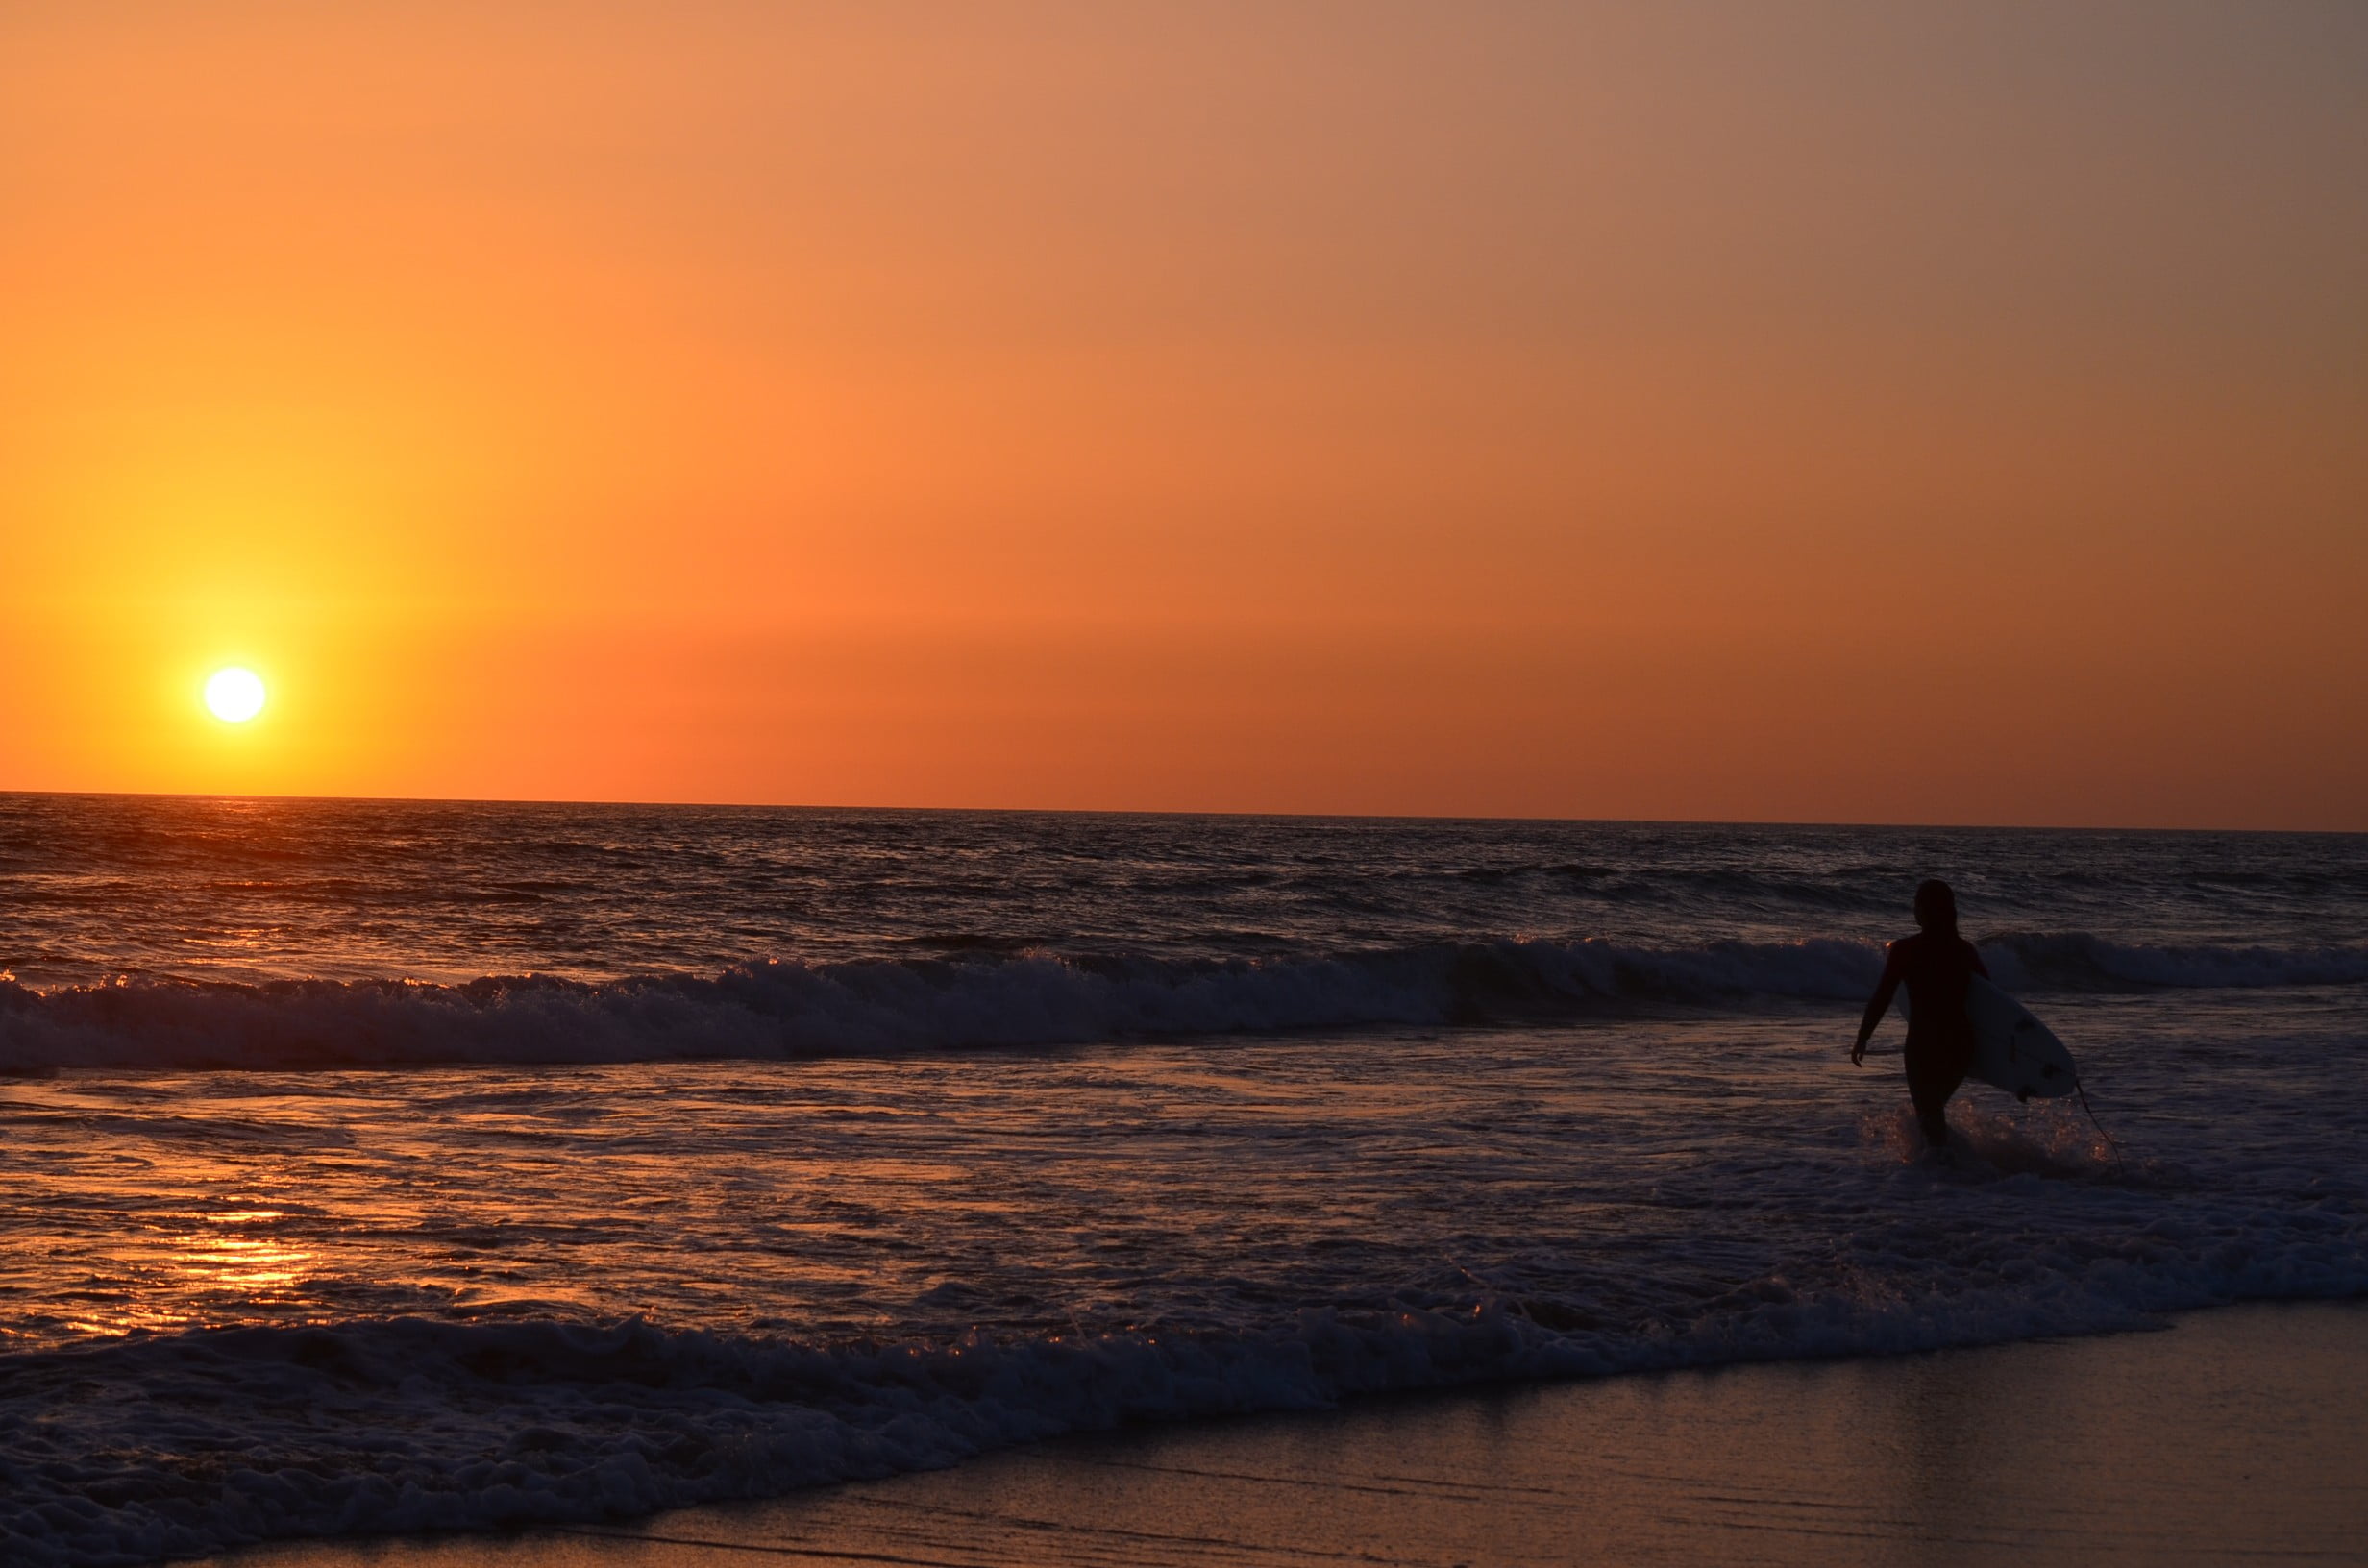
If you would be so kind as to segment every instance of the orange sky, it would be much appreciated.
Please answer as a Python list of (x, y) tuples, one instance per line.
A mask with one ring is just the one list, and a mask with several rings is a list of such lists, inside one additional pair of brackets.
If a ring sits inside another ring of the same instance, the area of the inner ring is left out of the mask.
[[(2368, 827), (2368, 12), (2355, 4), (1869, 6), (623, 4), (177, 5), (62, 1), (0, 9), (0, 654), (12, 672), (0, 788), (1634, 817)], [(267, 675), (273, 705), (245, 730), (205, 717), (203, 676), (234, 660)]]

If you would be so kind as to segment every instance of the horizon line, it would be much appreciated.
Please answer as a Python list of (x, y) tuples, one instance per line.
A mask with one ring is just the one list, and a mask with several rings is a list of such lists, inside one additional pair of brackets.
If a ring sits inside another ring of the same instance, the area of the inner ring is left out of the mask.
[(1470, 823), (1492, 822), (1603, 826), (2064, 833), (2238, 834), (2253, 836), (2368, 837), (2368, 829), (2135, 825), (2105, 823), (1946, 822), (1942, 821), (1552, 816), (1494, 813), (1344, 812), (1166, 808), (924, 805), (697, 800), (590, 799), (552, 796), (502, 797), (453, 796), (255, 794), (190, 791), (0, 789), (0, 798), (34, 797), (320, 804), (705, 810), (709, 811), (1168, 818), (1271, 821)]

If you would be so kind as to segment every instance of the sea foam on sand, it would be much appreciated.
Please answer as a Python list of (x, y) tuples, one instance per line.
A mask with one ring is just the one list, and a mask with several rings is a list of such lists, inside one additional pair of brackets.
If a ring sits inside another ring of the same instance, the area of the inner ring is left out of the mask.
[(722, 1568), (787, 1552), (808, 1564), (957, 1562), (994, 1568), (1060, 1563), (1487, 1562), (1516, 1568), (1588, 1561), (1847, 1565), (1938, 1559), (1960, 1564), (2215, 1563), (2257, 1556), (2356, 1562), (2368, 1531), (2368, 1304), (2257, 1305), (2184, 1315), (2169, 1332), (2039, 1342), (1871, 1360), (1755, 1365), (1382, 1402), (1348, 1410), (1071, 1440), (989, 1457), (955, 1469), (813, 1492), (767, 1504), (682, 1510), (622, 1529), (291, 1546), (211, 1559), (213, 1568)]

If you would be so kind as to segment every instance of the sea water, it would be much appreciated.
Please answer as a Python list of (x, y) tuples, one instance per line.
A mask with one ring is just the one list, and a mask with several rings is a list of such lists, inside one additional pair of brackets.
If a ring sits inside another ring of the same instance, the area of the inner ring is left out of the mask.
[[(1323, 1406), (1372, 1391), (1788, 1358), (1856, 1356), (2152, 1325), (2165, 1312), (2238, 1299), (2368, 1294), (2368, 837), (221, 800), (0, 796), (0, 1560), (24, 1565), (137, 1562), (273, 1536), (581, 1521), (950, 1462), (994, 1446), (1136, 1421)], [(2094, 1109), (1968, 1089), (1951, 1109), (1962, 1159), (1924, 1159), (1893, 1054), (1848, 1066), (1857, 1012), (1925, 875), (1950, 878), (1989, 968), (2073, 1046)]]

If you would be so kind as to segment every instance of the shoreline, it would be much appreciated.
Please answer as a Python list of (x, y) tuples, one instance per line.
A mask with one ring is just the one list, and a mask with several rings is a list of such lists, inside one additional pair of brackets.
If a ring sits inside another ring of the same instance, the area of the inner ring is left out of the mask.
[(289, 1541), (200, 1559), (204, 1568), (699, 1568), (771, 1560), (827, 1565), (1287, 1564), (1351, 1558), (1373, 1563), (1547, 1565), (1582, 1561), (1723, 1563), (2217, 1562), (2263, 1554), (2302, 1561), (2368, 1562), (2368, 1300), (2253, 1302), (2178, 1314), (2166, 1329), (1873, 1358), (1769, 1362), (1374, 1398), (1327, 1412), (1256, 1415), (1072, 1437), (987, 1454), (955, 1467), (599, 1525), (486, 1534)]

